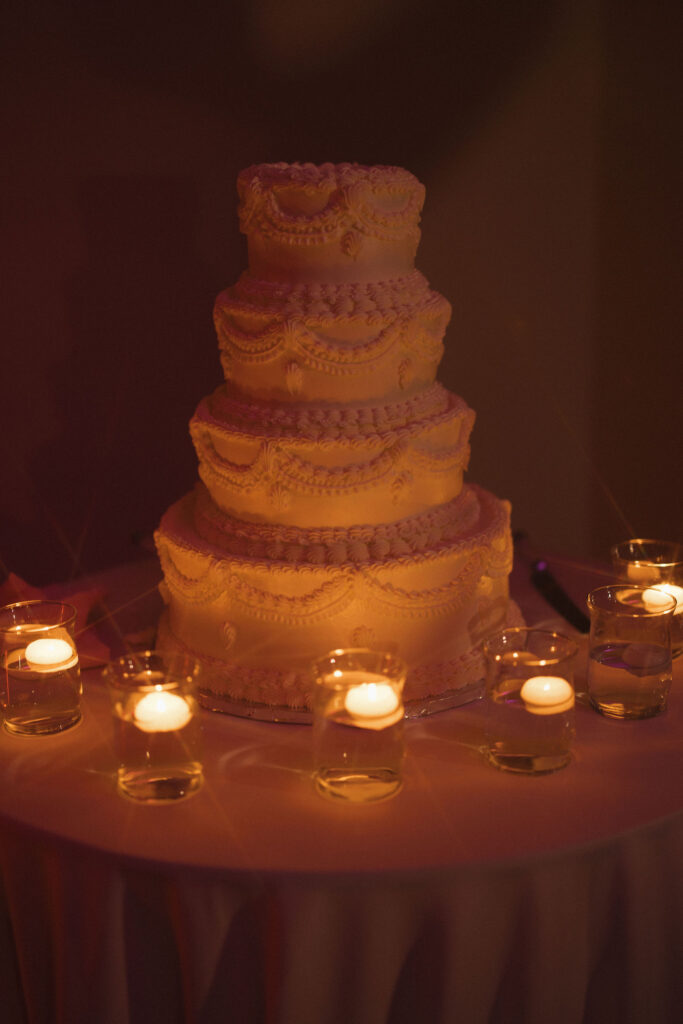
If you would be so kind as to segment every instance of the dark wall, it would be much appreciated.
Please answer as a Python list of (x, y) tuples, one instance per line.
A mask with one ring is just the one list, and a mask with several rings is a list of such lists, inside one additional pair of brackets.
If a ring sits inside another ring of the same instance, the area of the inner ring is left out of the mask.
[[(673, 199), (673, 71), (660, 68), (661, 22), (621, 20), (622, 5), (521, 0), (516, 3), (340, 0), (333, 6), (309, 0), (258, 0), (186, 10), (152, 3), (22, 5), (5, 16), (3, 78), (7, 172), (4, 190), (2, 347), (2, 496), (0, 500), (0, 557), (5, 566), (38, 583), (134, 558), (169, 503), (192, 486), (198, 472), (186, 425), (195, 405), (221, 378), (211, 314), (214, 296), (245, 268), (245, 247), (237, 227), (234, 179), (242, 166), (266, 160), (352, 161), (406, 165), (428, 186), (419, 266), (455, 306), (441, 377), (478, 411), (470, 476), (513, 501), (516, 527), (528, 528), (539, 544), (587, 555), (625, 532), (591, 473), (608, 482), (635, 528), (668, 536), (680, 535), (681, 483), (653, 440), (676, 422), (672, 363), (651, 353), (673, 340), (675, 288), (671, 239), (660, 251), (656, 240)], [(611, 385), (619, 351), (630, 368), (648, 367), (647, 394), (638, 396), (638, 421), (654, 425), (649, 446), (619, 425), (635, 396)], [(624, 80), (636, 91), (638, 140), (657, 155), (625, 165), (633, 97), (620, 100)], [(643, 324), (655, 305), (657, 329), (643, 347)], [(658, 219), (648, 220), (649, 196), (658, 188)], [(646, 263), (649, 287), (638, 291)], [(639, 302), (638, 325), (628, 303)]]
[(681, 339), (683, 279), (683, 138), (680, 41), (683, 36), (683, 6), (667, 2), (648, 5), (608, 3), (602, 20), (603, 70), (599, 172), (599, 284), (596, 314), (596, 370), (592, 414), (593, 430), (600, 441), (595, 460), (600, 477), (609, 484), (609, 490), (596, 487), (593, 497), (594, 538), (598, 547), (611, 543), (613, 518), (600, 513), (608, 501), (618, 507), (623, 536), (660, 536), (683, 541), (683, 443), (679, 423), (683, 406), (683, 362)]

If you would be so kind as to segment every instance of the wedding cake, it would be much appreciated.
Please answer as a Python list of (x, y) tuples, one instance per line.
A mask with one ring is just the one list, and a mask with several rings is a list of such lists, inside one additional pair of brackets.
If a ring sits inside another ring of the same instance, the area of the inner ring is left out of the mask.
[(507, 597), (512, 557), (509, 505), (476, 485), (463, 483), (475, 413), (435, 380), (451, 308), (414, 266), (425, 188), (403, 168), (355, 165), (266, 164), (249, 167), (238, 176), (240, 226), (248, 240), (248, 270), (215, 300), (215, 321), (225, 382), (199, 404), (189, 427), (199, 461), (199, 483), (165, 513), (156, 535), (166, 606), (160, 625), (159, 645), (194, 653), (205, 665), (202, 699), (206, 706), (275, 718), (285, 711), (310, 708), (312, 660), (337, 647), (368, 647), (396, 650), (409, 665), (405, 701), (422, 711), (462, 702), (478, 694), (483, 673), (480, 640), (516, 617)]

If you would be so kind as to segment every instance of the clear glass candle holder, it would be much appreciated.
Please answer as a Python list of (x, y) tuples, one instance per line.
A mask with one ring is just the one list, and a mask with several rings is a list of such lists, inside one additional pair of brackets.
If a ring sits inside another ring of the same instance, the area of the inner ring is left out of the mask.
[(196, 689), (201, 667), (199, 661), (189, 656), (161, 651), (130, 652), (109, 664), (104, 672), (112, 701), (115, 735), (115, 746), (118, 759), (118, 787), (121, 793), (137, 801), (159, 803), (186, 797), (197, 791), (202, 784), (201, 735)]
[(591, 622), (587, 688), (592, 706), (605, 716), (618, 719), (638, 719), (652, 717), (665, 711), (672, 678), (671, 642), (670, 631), (676, 605), (675, 597), (653, 587), (622, 584), (601, 587), (591, 592), (588, 599)]
[(401, 697), (407, 669), (401, 659), (390, 653), (363, 649), (335, 650), (316, 662), (314, 668), (316, 682), (313, 711), (314, 779), (317, 791), (326, 797), (355, 802), (377, 801), (394, 795), (401, 788), (401, 774), (404, 751), (403, 734), (404, 705)]
[(3, 668), (2, 702), (4, 714), (4, 728), (10, 733), (22, 735), (37, 735), (61, 732), (77, 724), (81, 717), (80, 701), (82, 690), (79, 661), (74, 638), (76, 611), (72, 605), (60, 601), (32, 600), (12, 604), (0, 609), (0, 652)]
[(575, 716), (574, 665), (578, 645), (573, 640), (559, 633), (532, 628), (509, 628), (499, 632), (483, 643), (486, 666), (486, 734), (485, 753), (490, 763), (501, 770), (522, 774), (537, 774), (553, 772), (567, 765), (570, 761), (575, 729), (574, 720)]
[(643, 538), (635, 538), (616, 545), (611, 549), (612, 561), (618, 579), (638, 585), (648, 585), (668, 594), (676, 599), (676, 606), (671, 623), (671, 639), (672, 657), (676, 658), (683, 653), (683, 544), (674, 542)]

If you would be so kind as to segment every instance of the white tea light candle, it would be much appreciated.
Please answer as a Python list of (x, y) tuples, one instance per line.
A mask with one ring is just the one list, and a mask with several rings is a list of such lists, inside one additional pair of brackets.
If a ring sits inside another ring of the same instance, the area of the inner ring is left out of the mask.
[(543, 715), (554, 714), (567, 711), (574, 706), (574, 691), (570, 683), (562, 677), (548, 676), (534, 676), (527, 680), (521, 688), (520, 694), (526, 710), (534, 714)]
[(668, 583), (656, 584), (644, 591), (643, 596), (643, 601), (648, 611), (658, 611), (667, 605), (667, 596), (672, 597), (676, 600), (676, 606), (674, 610), (674, 615), (683, 614), (683, 587)]
[(136, 705), (133, 716), (134, 723), (141, 730), (147, 732), (168, 732), (178, 730), (186, 726), (192, 717), (192, 711), (186, 699), (176, 694), (163, 691), (160, 687), (153, 692), (146, 694)]
[(345, 697), (345, 708), (354, 718), (376, 718), (383, 717), (394, 714), (399, 706), (399, 699), (393, 688), (387, 682), (365, 682), (350, 688)]
[(645, 585), (653, 579), (653, 567), (647, 563), (643, 564), (637, 561), (627, 564), (626, 571), (626, 577), (629, 581), (639, 585)]
[(57, 668), (62, 669), (67, 667), (67, 663), (75, 661), (75, 650), (67, 641), (57, 638), (41, 638), (32, 641), (26, 646), (25, 657), (31, 669), (38, 671), (49, 671)]

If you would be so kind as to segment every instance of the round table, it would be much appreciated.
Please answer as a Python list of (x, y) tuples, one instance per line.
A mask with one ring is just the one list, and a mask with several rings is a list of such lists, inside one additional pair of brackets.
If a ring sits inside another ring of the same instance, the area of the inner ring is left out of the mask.
[(203, 712), (205, 784), (197, 796), (166, 806), (139, 805), (117, 794), (110, 701), (98, 669), (84, 673), (83, 722), (63, 735), (32, 738), (0, 733), (0, 994), (6, 1023), (118, 1024), (231, 1021), (288, 1024), (448, 1024), (679, 1021), (683, 989), (683, 659), (678, 661), (667, 714), (641, 722), (611, 722), (579, 704), (574, 759), (568, 768), (549, 776), (519, 777), (496, 771), (481, 756), (484, 707), (480, 702), (407, 723), (403, 790), (385, 803), (358, 805), (331, 802), (316, 795), (311, 782), (311, 729), (302, 725), (276, 725)]

